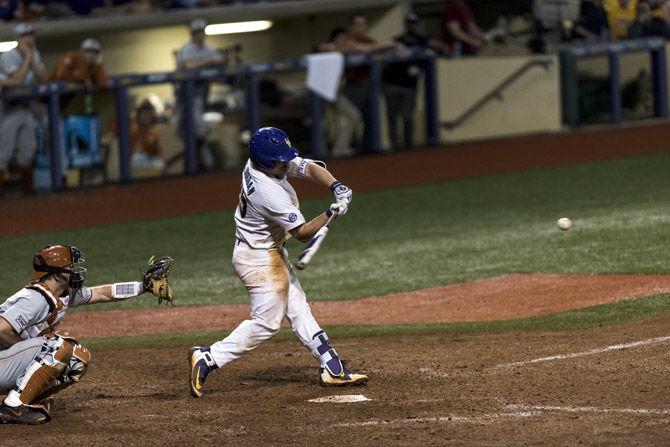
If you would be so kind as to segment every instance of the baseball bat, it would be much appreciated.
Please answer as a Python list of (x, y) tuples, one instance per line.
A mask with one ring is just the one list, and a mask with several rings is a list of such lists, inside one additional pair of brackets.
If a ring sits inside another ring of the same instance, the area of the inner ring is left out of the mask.
[(337, 213), (333, 213), (330, 217), (325, 225), (319, 229), (313, 237), (312, 237), (298, 257), (295, 266), (300, 270), (304, 270), (319, 249), (328, 233), (330, 225)]

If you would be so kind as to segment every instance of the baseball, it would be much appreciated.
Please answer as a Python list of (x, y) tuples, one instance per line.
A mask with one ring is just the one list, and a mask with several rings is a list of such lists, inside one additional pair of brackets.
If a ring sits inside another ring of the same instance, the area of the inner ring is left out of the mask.
[(557, 224), (560, 229), (564, 231), (568, 230), (571, 228), (572, 224), (571, 220), (567, 217), (563, 217), (563, 218), (558, 219)]

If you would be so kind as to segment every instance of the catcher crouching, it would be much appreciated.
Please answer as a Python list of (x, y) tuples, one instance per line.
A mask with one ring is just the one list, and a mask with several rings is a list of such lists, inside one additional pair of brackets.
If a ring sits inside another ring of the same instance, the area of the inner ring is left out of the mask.
[(160, 301), (172, 302), (173, 296), (167, 277), (173, 261), (168, 257), (150, 259), (148, 269), (141, 273), (140, 281), (127, 282), (91, 287), (83, 286), (87, 270), (83, 267), (84, 259), (80, 250), (73, 246), (53, 245), (42, 248), (33, 258), (34, 271), (31, 283), (7, 299), (0, 307), (0, 394), (8, 394), (0, 406), (0, 423), (41, 424), (51, 420), (50, 409), (52, 400), (50, 396), (80, 381), (85, 374), (91, 359), (90, 352), (72, 336), (56, 329), (65, 313), (70, 307), (123, 300), (148, 292), (157, 296)]

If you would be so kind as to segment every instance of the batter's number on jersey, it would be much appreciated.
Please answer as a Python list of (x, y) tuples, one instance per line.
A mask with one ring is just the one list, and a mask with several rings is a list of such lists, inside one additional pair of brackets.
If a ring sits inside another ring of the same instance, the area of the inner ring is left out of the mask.
[(242, 218), (246, 218), (247, 206), (247, 198), (243, 190), (240, 194), (239, 197), (239, 204), (240, 214)]

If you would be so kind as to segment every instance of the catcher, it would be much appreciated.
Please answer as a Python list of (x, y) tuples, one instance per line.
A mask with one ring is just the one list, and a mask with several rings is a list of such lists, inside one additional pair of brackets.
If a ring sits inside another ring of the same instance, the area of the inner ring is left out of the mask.
[(93, 287), (84, 287), (86, 269), (82, 265), (85, 261), (80, 250), (73, 246), (53, 245), (43, 248), (34, 255), (32, 282), (7, 299), (0, 307), (0, 394), (8, 394), (0, 406), (0, 423), (41, 424), (50, 421), (51, 395), (81, 380), (85, 374), (91, 358), (90, 352), (72, 336), (64, 332), (57, 332), (57, 326), (67, 310), (71, 307), (129, 299), (145, 292), (150, 292), (158, 297), (159, 303), (163, 301), (172, 302), (173, 296), (167, 277), (173, 262), (172, 258), (150, 259), (148, 269), (141, 273), (140, 281), (118, 283)]

